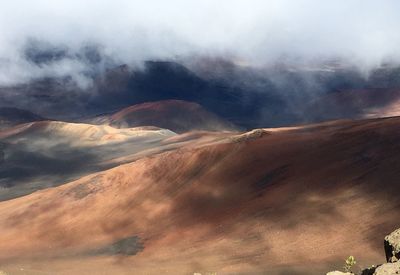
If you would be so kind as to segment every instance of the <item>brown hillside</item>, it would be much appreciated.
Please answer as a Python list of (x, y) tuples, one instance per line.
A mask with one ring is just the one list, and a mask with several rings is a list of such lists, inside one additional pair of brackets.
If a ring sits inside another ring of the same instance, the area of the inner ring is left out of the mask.
[[(349, 255), (355, 255), (362, 266), (382, 262), (381, 243), (382, 237), (397, 227), (400, 219), (400, 181), (400, 117), (360, 121), (342, 121), (290, 128), (257, 130), (243, 135), (227, 137), (225, 141), (201, 147), (188, 147), (144, 158), (133, 163), (88, 176), (69, 184), (45, 190), (20, 198), (0, 203), (0, 257), (4, 270), (18, 274), (41, 274), (45, 271), (55, 274), (71, 274), (79, 270), (81, 274), (187, 274), (213, 272), (220, 274), (322, 274), (323, 270), (340, 267), (343, 259)], [(300, 273), (304, 267), (308, 272)]]

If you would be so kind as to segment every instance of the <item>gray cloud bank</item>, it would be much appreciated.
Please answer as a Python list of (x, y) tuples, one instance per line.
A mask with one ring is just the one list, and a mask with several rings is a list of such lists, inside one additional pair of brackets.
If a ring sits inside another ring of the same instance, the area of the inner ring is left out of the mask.
[[(400, 10), (400, 2), (396, 0), (338, 0), (332, 1), (308, 0), (217, 0), (171, 0), (167, 1), (157, 0), (138, 1), (134, 0), (35, 0), (14, 0), (0, 2), (0, 85), (8, 85), (27, 81), (33, 78), (49, 76), (72, 76), (82, 86), (90, 85), (85, 77), (88, 65), (93, 64), (92, 60), (75, 58), (89, 46), (96, 45), (103, 60), (96, 63), (96, 67), (104, 68), (108, 65), (125, 63), (139, 65), (142, 61), (150, 59), (167, 59), (186, 58), (190, 56), (219, 56), (228, 57), (238, 63), (256, 66), (264, 66), (284, 61), (295, 64), (304, 64), (324, 60), (341, 59), (364, 70), (379, 66), (383, 63), (398, 63), (400, 59), (400, 52), (397, 48), (400, 43), (400, 18), (397, 14)], [(61, 59), (52, 55), (52, 62), (36, 63), (27, 57), (27, 49), (32, 41), (39, 41), (38, 46), (65, 50)]]

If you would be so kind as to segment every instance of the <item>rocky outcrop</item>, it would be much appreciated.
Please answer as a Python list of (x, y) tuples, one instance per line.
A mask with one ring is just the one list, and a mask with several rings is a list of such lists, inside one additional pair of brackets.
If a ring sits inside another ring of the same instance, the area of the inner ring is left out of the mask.
[(393, 232), (384, 238), (384, 245), (386, 256), (387, 263), (388, 262), (392, 262), (390, 263), (397, 262), (400, 258), (400, 229), (398, 229)]
[(400, 262), (397, 262), (393, 263), (387, 263), (380, 266), (376, 268), (375, 273), (374, 271), (373, 275), (389, 275), (400, 274)]
[(248, 141), (260, 138), (270, 134), (270, 132), (264, 129), (254, 129), (254, 130), (241, 134), (234, 136), (231, 139), (232, 142), (241, 142)]
[[(397, 229), (385, 237), (384, 241), (384, 245), (387, 263), (374, 267), (369, 268), (362, 271), (361, 275), (391, 275), (400, 274), (400, 229)], [(328, 272), (327, 275), (338, 275), (355, 274), (353, 273), (346, 273), (338, 271)]]

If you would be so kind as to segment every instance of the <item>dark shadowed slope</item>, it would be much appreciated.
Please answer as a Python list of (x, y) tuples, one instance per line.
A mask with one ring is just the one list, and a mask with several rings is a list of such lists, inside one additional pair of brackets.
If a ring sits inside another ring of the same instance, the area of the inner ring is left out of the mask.
[(0, 132), (0, 157), (1, 161), (0, 170), (0, 200), (8, 199), (27, 194), (40, 189), (61, 184), (91, 173), (112, 167), (125, 162), (121, 157), (130, 157), (134, 159), (133, 155), (145, 152), (153, 147), (163, 151), (169, 148), (161, 146), (163, 140), (177, 135), (171, 131), (154, 127), (149, 127), (122, 129), (116, 129), (111, 126), (70, 123), (50, 121), (42, 121), (19, 125)]
[(264, 105), (276, 110), (281, 103), (278, 96), (267, 93), (254, 93), (249, 90), (245, 90), (240, 87), (231, 87), (229, 81), (219, 83), (207, 80), (197, 76), (195, 72), (191, 71), (181, 64), (175, 62), (161, 61), (149, 61), (144, 64), (143, 69), (133, 69), (126, 65), (111, 69), (96, 78), (94, 82), (93, 90), (95, 94), (89, 103), (89, 107), (99, 110), (112, 107), (115, 109), (120, 109), (129, 105), (155, 101), (175, 99), (198, 103), (205, 108), (223, 118), (241, 126), (249, 122), (254, 123), (255, 119), (260, 118), (260, 107)]
[[(345, 256), (355, 255), (360, 265), (368, 265), (382, 262), (381, 238), (398, 226), (400, 201), (400, 118), (358, 121), (340, 121), (308, 126), (259, 130), (239, 135), (232, 135), (206, 146), (191, 146), (149, 157), (106, 171), (88, 176), (66, 185), (41, 191), (21, 198), (0, 203), (0, 235), (2, 268), (14, 274), (40, 274), (45, 271), (55, 274), (85, 273), (90, 274), (187, 274), (213, 272), (220, 274), (322, 274), (323, 270), (339, 269)], [(185, 137), (172, 137), (169, 139), (185, 139)]]
[(131, 106), (120, 111), (108, 117), (103, 117), (97, 121), (105, 123), (117, 128), (126, 128), (142, 126), (154, 126), (171, 130), (178, 133), (186, 132), (194, 130), (215, 131), (232, 130), (236, 128), (233, 125), (214, 114), (208, 111), (198, 104), (180, 100), (166, 100), (164, 101), (150, 102)]
[(305, 113), (309, 120), (314, 121), (318, 121), (349, 118), (362, 118), (369, 117), (371, 118), (395, 116), (400, 114), (399, 108), (400, 96), (400, 88), (367, 88), (363, 89), (353, 89), (337, 91), (315, 99), (306, 108)]
[(44, 118), (29, 111), (16, 108), (8, 107), (1, 107), (0, 110), (0, 129), (2, 129), (17, 125), (18, 124), (36, 121), (44, 120)]
[[(354, 68), (344, 65), (317, 64), (310, 68), (293, 68), (287, 65), (259, 68), (243, 66), (225, 60), (191, 66), (169, 61), (150, 61), (136, 68), (125, 65), (117, 66), (112, 62), (101, 62), (94, 57), (100, 53), (93, 52), (94, 62), (87, 60), (87, 64), (91, 64), (89, 71), (81, 72), (85, 79), (79, 86), (70, 76), (35, 79), (30, 82), (7, 87), (0, 87), (0, 106), (13, 106), (56, 119), (81, 122), (82, 118), (102, 114), (109, 114), (135, 104), (166, 100), (183, 100), (199, 104), (207, 110), (230, 122), (248, 129), (263, 127), (274, 127), (319, 121), (328, 119), (357, 118), (363, 117), (373, 111), (378, 114), (400, 96), (400, 69), (395, 67), (385, 67), (371, 71), (368, 77)], [(62, 56), (63, 50), (58, 51), (40, 52), (30, 58), (38, 64), (50, 62)], [(343, 102), (342, 106), (331, 102)], [(79, 58), (74, 55), (66, 58)], [(84, 57), (83, 51), (79, 56)], [(374, 111), (379, 107), (379, 112)]]
[(37, 190), (62, 184), (94, 172), (100, 171), (150, 155), (170, 150), (190, 144), (199, 144), (208, 143), (223, 138), (231, 133), (192, 132), (178, 136), (172, 131), (152, 126), (119, 129), (106, 125), (94, 125), (79, 123), (71, 123), (51, 121), (42, 121), (20, 125), (0, 131), (0, 200), (13, 198), (31, 193)]

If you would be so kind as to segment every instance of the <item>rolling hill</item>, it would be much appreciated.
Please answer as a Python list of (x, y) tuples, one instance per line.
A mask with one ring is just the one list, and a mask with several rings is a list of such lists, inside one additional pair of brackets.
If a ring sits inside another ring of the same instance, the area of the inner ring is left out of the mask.
[(227, 121), (208, 111), (198, 104), (180, 100), (164, 100), (166, 101), (149, 102), (128, 107), (112, 115), (99, 118), (94, 120), (95, 123), (103, 123), (108, 124), (116, 128), (129, 128), (143, 126), (154, 126), (170, 130), (179, 133), (187, 132), (195, 130), (210, 131), (219, 131), (226, 130), (230, 131), (235, 130), (235, 126)]
[[(182, 147), (159, 154), (154, 154), (112, 169), (93, 174), (61, 186), (40, 191), (17, 199), (0, 202), (0, 262), (3, 269), (12, 274), (40, 274), (45, 271), (54, 274), (88, 273), (103, 274), (158, 274), (162, 273), (185, 274), (215, 272), (221, 274), (318, 274), (342, 265), (342, 260), (351, 254), (356, 256), (360, 264), (365, 266), (383, 261), (380, 250), (382, 236), (398, 227), (399, 214), (400, 138), (400, 117), (357, 121), (337, 121), (318, 124), (283, 128), (260, 129), (242, 134), (229, 134), (202, 144), (188, 143)], [(186, 135), (168, 138), (177, 141), (187, 139)]]
[[(171, 145), (162, 146), (163, 141), (177, 134), (171, 131), (154, 127), (143, 127), (124, 129), (117, 129), (104, 125), (95, 125), (49, 121), (39, 121), (20, 125), (0, 131), (0, 149), (1, 153), (0, 180), (0, 200), (8, 199), (31, 193), (37, 190), (61, 184), (84, 175), (112, 167), (125, 162), (125, 158), (132, 160), (139, 157), (135, 154), (149, 154), (154, 153), (158, 150), (167, 150)], [(148, 150), (157, 147), (153, 152)]]

